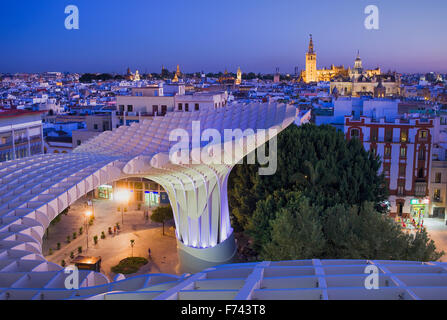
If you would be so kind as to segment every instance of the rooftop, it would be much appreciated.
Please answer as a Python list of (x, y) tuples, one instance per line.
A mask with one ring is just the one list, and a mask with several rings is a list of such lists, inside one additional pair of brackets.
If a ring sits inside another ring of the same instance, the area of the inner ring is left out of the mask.
[(17, 109), (0, 109), (0, 118), (7, 118), (18, 117), (26, 115), (36, 115), (44, 113), (44, 111), (36, 111)]

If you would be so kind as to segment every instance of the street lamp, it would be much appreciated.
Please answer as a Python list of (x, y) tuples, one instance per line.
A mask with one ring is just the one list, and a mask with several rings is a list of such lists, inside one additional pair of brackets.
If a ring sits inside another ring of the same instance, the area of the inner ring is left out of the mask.
[(130, 196), (129, 191), (125, 189), (121, 189), (123, 190), (118, 190), (115, 194), (115, 198), (121, 205), (122, 220), (122, 224), (124, 224), (124, 214), (123, 216), (124, 210), (124, 203), (128, 203)]
[(94, 205), (93, 200), (93, 196), (89, 202), (90, 208), (91, 206), (92, 214), (93, 219), (95, 216)]
[(92, 211), (89, 211), (89, 210), (85, 212), (86, 229), (87, 245), (87, 251), (88, 249), (88, 220), (92, 215)]

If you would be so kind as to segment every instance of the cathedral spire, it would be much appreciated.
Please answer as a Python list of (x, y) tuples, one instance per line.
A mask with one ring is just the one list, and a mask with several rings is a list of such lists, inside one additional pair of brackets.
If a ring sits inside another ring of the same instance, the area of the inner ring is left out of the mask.
[(310, 34), (310, 38), (309, 47), (308, 53), (314, 53), (314, 47), (313, 43), (312, 34)]

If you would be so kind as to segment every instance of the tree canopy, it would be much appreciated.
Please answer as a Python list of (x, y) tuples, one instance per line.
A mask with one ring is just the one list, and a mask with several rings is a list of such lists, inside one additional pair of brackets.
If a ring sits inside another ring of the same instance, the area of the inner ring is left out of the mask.
[(318, 126), (309, 124), (298, 127), (293, 125), (278, 135), (277, 166), (276, 174), (269, 176), (259, 176), (258, 171), (259, 166), (242, 164), (235, 167), (230, 175), (229, 186), (229, 199), (233, 227), (252, 239), (252, 247), (259, 257), (265, 260), (304, 259), (313, 258), (384, 259), (418, 260), (425, 261), (439, 259), (441, 253), (437, 252), (434, 244), (423, 231), (414, 235), (406, 234), (384, 211), (382, 204), (388, 197), (388, 191), (383, 174), (379, 174), (381, 163), (379, 157), (365, 150), (362, 144), (356, 139), (347, 142), (343, 133), (330, 126)]
[(97, 74), (85, 73), (80, 77), (79, 81), (83, 83), (90, 83), (94, 81), (105, 81), (113, 79), (120, 79), (117, 77), (113, 77), (112, 75), (105, 73), (101, 74)]
[(155, 209), (152, 213), (151, 218), (152, 221), (163, 224), (163, 236), (164, 234), (164, 224), (168, 221), (173, 219), (173, 212), (171, 207), (169, 206), (160, 206)]

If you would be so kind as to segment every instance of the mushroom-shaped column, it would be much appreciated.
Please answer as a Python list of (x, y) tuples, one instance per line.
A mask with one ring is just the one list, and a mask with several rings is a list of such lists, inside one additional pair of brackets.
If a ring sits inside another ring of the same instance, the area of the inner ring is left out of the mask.
[(141, 175), (160, 184), (168, 194), (173, 211), (176, 228), (176, 232), (182, 272), (194, 272), (210, 266), (221, 264), (231, 261), (236, 251), (229, 215), (227, 192), (227, 182), (232, 166), (223, 164), (208, 165), (204, 164), (194, 165), (188, 165), (174, 164), (167, 160), (167, 155), (159, 154), (150, 161), (146, 158), (142, 157), (135, 158), (126, 165), (124, 169), (125, 174), (136, 175)]
[(230, 220), (227, 195), (227, 181), (232, 167), (224, 165), (187, 165), (183, 166), (171, 165), (159, 170), (147, 177), (161, 184), (168, 194), (175, 218), (178, 247), (183, 271), (197, 271), (209, 266), (230, 262), (236, 251)]
[[(292, 106), (273, 104), (234, 107), (220, 114), (197, 114), (195, 118), (187, 121), (166, 122), (165, 137), (158, 152), (152, 147), (130, 160), (123, 169), (123, 174), (143, 176), (160, 184), (167, 191), (174, 214), (180, 259), (184, 271), (198, 271), (210, 266), (230, 262), (236, 252), (236, 248), (230, 221), (227, 192), (228, 179), (232, 168), (248, 154), (254, 155), (254, 151), (258, 151), (258, 160), (261, 159), (260, 164), (267, 164), (261, 160), (267, 158), (269, 169), (276, 168), (276, 157), (266, 157), (263, 146), (294, 121), (296, 116), (296, 108)], [(276, 143), (269, 147), (269, 155), (275, 155)], [(255, 157), (249, 157), (253, 164)]]

